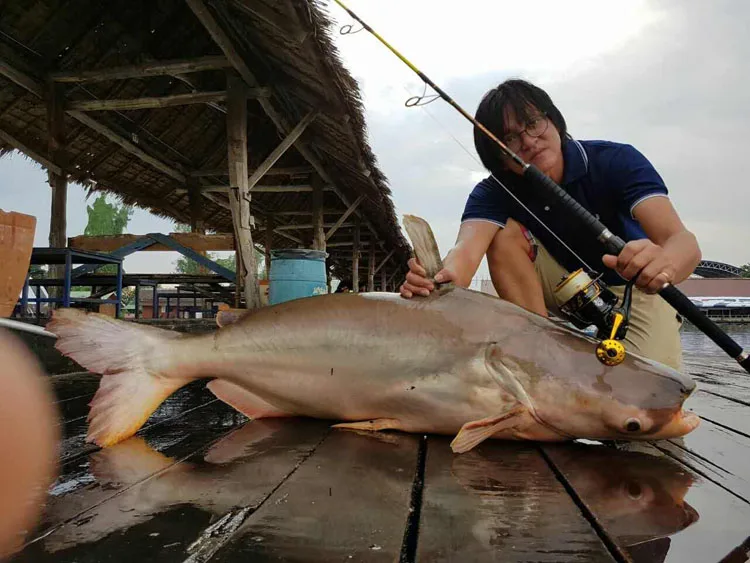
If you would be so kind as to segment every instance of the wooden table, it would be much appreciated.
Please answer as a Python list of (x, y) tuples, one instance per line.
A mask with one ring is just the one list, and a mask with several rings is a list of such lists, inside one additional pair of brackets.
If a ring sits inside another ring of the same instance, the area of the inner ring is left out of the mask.
[(329, 422), (307, 419), (249, 420), (213, 397), (199, 381), (179, 391), (160, 407), (137, 436), (104, 451), (84, 443), (86, 407), (99, 380), (87, 374), (54, 377), (65, 433), (60, 477), (51, 489), (44, 519), (16, 561), (238, 562), (245, 561), (340, 562), (356, 561), (557, 562), (746, 562), (750, 531), (750, 378), (726, 360), (685, 359), (700, 388), (687, 404), (704, 418), (700, 427), (684, 439), (611, 445), (576, 443), (547, 445), (490, 441), (463, 455), (454, 455), (449, 448), (450, 438), (390, 432), (373, 434), (331, 429)]

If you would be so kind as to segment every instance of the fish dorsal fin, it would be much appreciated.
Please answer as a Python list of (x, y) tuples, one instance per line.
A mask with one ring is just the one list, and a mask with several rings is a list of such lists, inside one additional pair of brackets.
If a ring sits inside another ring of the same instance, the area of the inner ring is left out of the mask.
[(517, 423), (519, 418), (528, 411), (522, 406), (517, 406), (500, 415), (466, 423), (462, 427), (454, 439), (451, 443), (452, 450), (456, 453), (463, 453), (470, 450), (496, 433)]
[(406, 214), (403, 217), (403, 223), (413, 247), (415, 255), (421, 266), (425, 269), (427, 278), (432, 280), (437, 273), (443, 269), (443, 265), (438, 246), (429, 223), (420, 217)]

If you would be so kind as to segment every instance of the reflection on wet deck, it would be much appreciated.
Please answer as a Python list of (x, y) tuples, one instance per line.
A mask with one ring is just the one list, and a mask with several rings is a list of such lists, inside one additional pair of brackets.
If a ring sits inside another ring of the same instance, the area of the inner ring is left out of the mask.
[(15, 562), (169, 561), (277, 561), (310, 562), (355, 561), (527, 561), (746, 562), (750, 539), (750, 380), (730, 364), (706, 366), (694, 360), (687, 363), (702, 389), (688, 403), (704, 419), (700, 429), (680, 440), (610, 445), (579, 443), (546, 445), (490, 441), (463, 455), (451, 454), (448, 437), (332, 430), (326, 421), (287, 419), (250, 421), (211, 395), (199, 382), (172, 395), (135, 437), (105, 450), (84, 443), (87, 407), (97, 379), (86, 374), (60, 380), (57, 394), (64, 423), (61, 475), (51, 487), (44, 516)]

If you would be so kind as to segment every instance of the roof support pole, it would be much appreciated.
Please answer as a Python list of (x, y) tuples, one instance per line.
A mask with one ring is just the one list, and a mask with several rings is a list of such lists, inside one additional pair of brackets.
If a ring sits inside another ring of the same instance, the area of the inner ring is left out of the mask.
[(352, 258), (352, 293), (359, 293), (359, 268), (360, 246), (360, 219), (358, 216), (355, 221), (353, 241)]
[(365, 198), (364, 193), (355, 200), (341, 216), (335, 224), (329, 230), (325, 235), (325, 240), (328, 241), (333, 235), (342, 225), (347, 218), (355, 211), (357, 207)]
[(312, 242), (312, 248), (316, 250), (326, 251), (326, 241), (324, 229), (323, 202), (323, 182), (317, 173), (312, 175), (312, 185), (313, 189), (312, 196), (312, 223), (313, 227)]
[[(368, 265), (368, 281), (367, 292), (374, 292), (375, 266), (375, 244), (371, 244), (369, 248)], [(376, 235), (372, 234), (373, 238)]]
[(247, 309), (255, 309), (261, 306), (257, 275), (257, 268), (251, 230), (250, 203), (250, 191), (248, 187), (247, 122), (247, 106), (246, 85), (234, 73), (227, 76), (227, 143), (230, 185), (233, 189), (229, 196), (235, 235), (241, 258), (241, 266), (237, 272), (237, 285), (243, 284)]
[[(48, 168), (48, 181), (51, 188), (51, 209), (49, 235), (49, 247), (64, 248), (67, 243), (66, 230), (67, 174), (63, 167), (59, 172)], [(48, 143), (48, 155), (53, 162), (60, 163), (64, 160), (65, 139), (64, 116), (64, 93), (59, 85), (50, 84), (47, 101)], [(50, 274), (56, 278), (63, 278), (65, 266), (61, 265), (50, 265)], [(50, 288), (53, 298), (62, 296), (61, 288)], [(54, 303), (49, 304), (54, 307)]]
[(271, 255), (273, 236), (274, 232), (275, 218), (273, 214), (269, 214), (266, 218), (265, 241), (265, 263), (267, 280), (270, 280), (271, 260)]

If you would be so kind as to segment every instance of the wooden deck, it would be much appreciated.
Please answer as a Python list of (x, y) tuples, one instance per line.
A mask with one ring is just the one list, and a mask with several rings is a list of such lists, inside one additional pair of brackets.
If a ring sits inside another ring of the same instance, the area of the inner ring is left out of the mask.
[(61, 475), (52, 488), (43, 521), (15, 562), (174, 561), (204, 562), (275, 561), (312, 562), (383, 561), (622, 562), (747, 562), (750, 546), (750, 379), (724, 358), (712, 360), (686, 358), (688, 368), (701, 387), (688, 403), (703, 419), (701, 427), (684, 439), (614, 446), (583, 443), (548, 445), (487, 441), (466, 455), (451, 454), (450, 438), (392, 433), (374, 434), (332, 429), (326, 421), (291, 419), (251, 421), (217, 400), (199, 382), (179, 391), (162, 406), (137, 436), (105, 451), (84, 443), (86, 408), (99, 380), (86, 374), (53, 377), (65, 428)]

